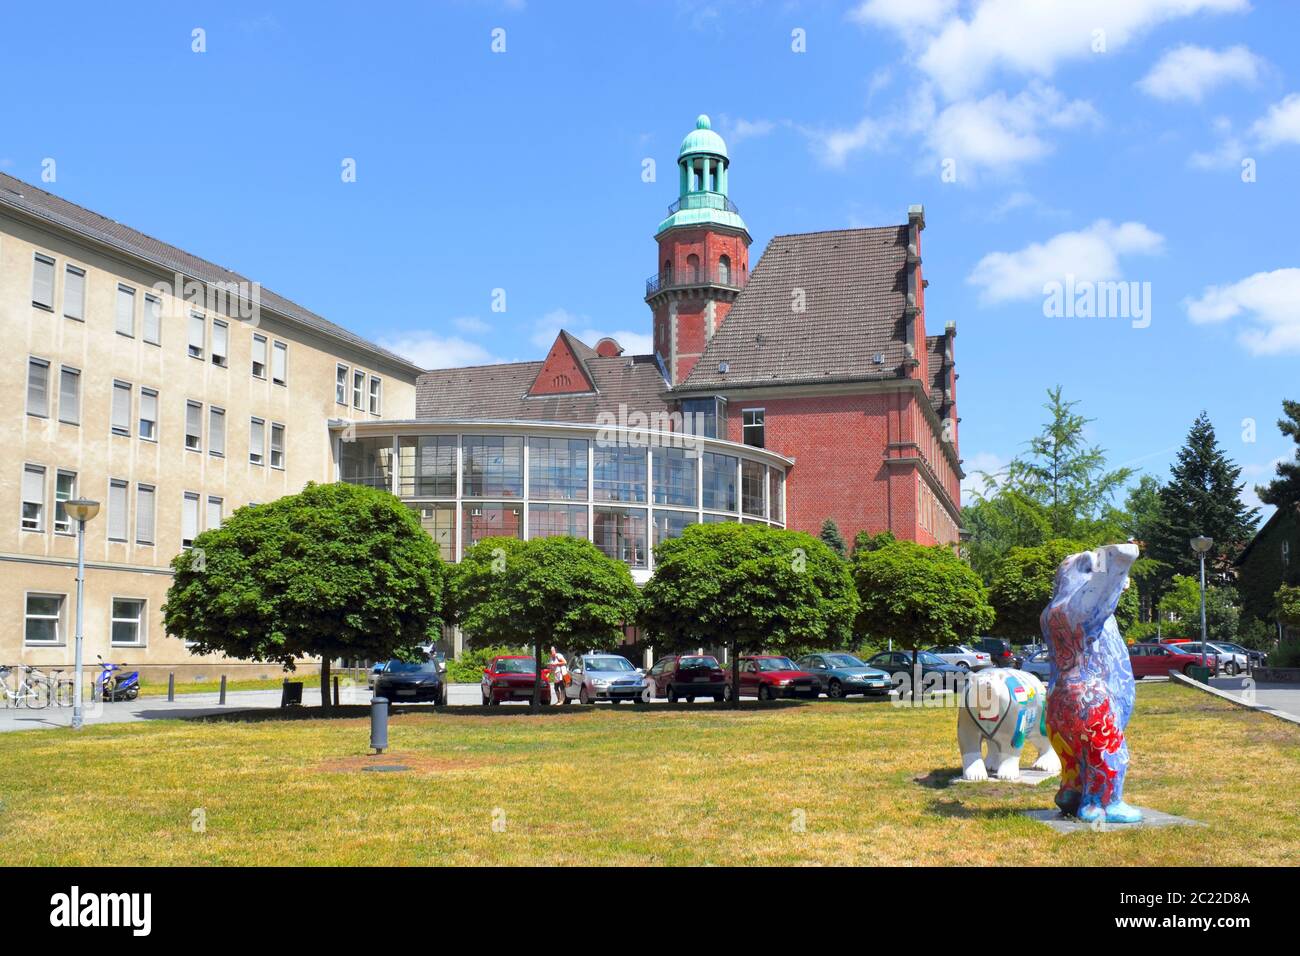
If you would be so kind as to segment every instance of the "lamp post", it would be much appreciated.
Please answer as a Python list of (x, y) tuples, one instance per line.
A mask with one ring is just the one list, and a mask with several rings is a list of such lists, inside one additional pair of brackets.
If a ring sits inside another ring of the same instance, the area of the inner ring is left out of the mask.
[(1208, 647), (1208, 636), (1206, 618), (1206, 592), (1205, 569), (1205, 556), (1213, 544), (1213, 539), (1202, 535), (1191, 539), (1190, 544), (1193, 551), (1199, 556), (1200, 564), (1200, 596), (1202, 667), (1207, 667)]
[(77, 498), (65, 502), (65, 511), (78, 525), (78, 558), (76, 584), (75, 672), (74, 703), (72, 729), (79, 729), (83, 724), (83, 709), (82, 704), (83, 690), (84, 586), (85, 523), (99, 514), (100, 506), (99, 502), (87, 499)]

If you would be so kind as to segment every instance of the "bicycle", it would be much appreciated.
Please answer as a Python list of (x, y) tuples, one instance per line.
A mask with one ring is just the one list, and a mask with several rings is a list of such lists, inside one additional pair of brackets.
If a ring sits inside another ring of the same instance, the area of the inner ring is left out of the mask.
[(75, 681), (70, 678), (65, 678), (61, 676), (64, 672), (62, 668), (52, 670), (53, 677), (51, 684), (53, 689), (52, 702), (59, 707), (73, 706), (75, 695)]
[[(10, 690), (8, 679), (14, 668), (6, 666), (0, 667), (0, 692), (5, 698), (9, 707), (25, 706), (31, 709), (42, 709), (49, 704), (52, 689), (48, 679), (39, 674), (32, 665), (21, 665), (24, 674), (19, 678), (16, 690)], [(34, 682), (28, 679), (34, 674), (36, 675)]]

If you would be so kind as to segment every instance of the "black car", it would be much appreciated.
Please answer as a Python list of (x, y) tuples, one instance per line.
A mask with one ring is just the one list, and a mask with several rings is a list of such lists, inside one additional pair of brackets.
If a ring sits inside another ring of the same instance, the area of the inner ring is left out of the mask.
[(687, 702), (693, 703), (696, 697), (711, 697), (718, 702), (723, 701), (730, 692), (729, 677), (713, 655), (687, 654), (668, 656), (657, 661), (647, 674), (652, 694), (655, 698), (667, 697), (670, 702), (676, 702), (680, 698), (685, 698)]
[(447, 688), (443, 673), (437, 661), (432, 660), (410, 663), (399, 660), (390, 660), (378, 676), (375, 683), (374, 696), (386, 698), (391, 704), (420, 701), (432, 701), (437, 707), (447, 703)]
[(1023, 665), (1023, 658), (1017, 655), (1013, 650), (1009, 640), (990, 637), (981, 637), (971, 645), (977, 650), (989, 653), (994, 667), (1019, 668)]
[[(911, 676), (913, 667), (913, 656), (911, 651), (895, 651), (878, 653), (867, 661), (868, 666), (887, 672), (892, 675), (899, 674)], [(917, 652), (916, 663), (920, 666), (923, 677), (933, 674), (943, 675), (945, 680), (966, 676), (968, 672), (930, 652), (922, 650)]]

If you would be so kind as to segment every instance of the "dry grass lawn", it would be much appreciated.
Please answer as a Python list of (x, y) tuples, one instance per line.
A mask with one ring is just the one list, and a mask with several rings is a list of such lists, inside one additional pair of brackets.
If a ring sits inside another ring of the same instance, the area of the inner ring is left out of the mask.
[[(946, 785), (959, 770), (952, 708), (913, 709), (857, 700), (796, 705), (750, 705), (738, 712), (710, 707), (572, 709), (533, 716), (513, 708), (398, 714), (391, 725), (392, 753), (368, 758), (365, 718), (202, 722), (167, 721), (0, 735), (0, 838), (5, 864), (219, 864), (1018, 864), (1293, 865), (1300, 861), (1300, 825), (1294, 788), (1300, 776), (1300, 730), (1173, 684), (1141, 684), (1129, 738), (1134, 756), (1127, 794), (1134, 803), (1205, 821), (1209, 827), (1057, 835), (1019, 812), (1049, 806), (1054, 785)], [(365, 772), (372, 764), (407, 766), (402, 773)]]

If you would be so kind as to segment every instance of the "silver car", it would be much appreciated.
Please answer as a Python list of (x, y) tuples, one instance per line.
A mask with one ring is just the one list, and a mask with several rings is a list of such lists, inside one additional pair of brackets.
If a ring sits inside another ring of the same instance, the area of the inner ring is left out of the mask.
[(1221, 642), (1209, 641), (1209, 651), (1217, 656), (1220, 666), (1227, 675), (1234, 676), (1249, 670), (1250, 659), (1244, 648), (1237, 650), (1234, 645)]
[(1038, 677), (1045, 683), (1050, 680), (1051, 657), (1049, 651), (1045, 649), (1035, 651), (1024, 659), (1021, 669)]
[(569, 668), (571, 680), (565, 687), (565, 705), (576, 699), (583, 704), (605, 701), (619, 703), (625, 700), (643, 702), (649, 700), (649, 686), (643, 672), (624, 657), (608, 653), (588, 653), (576, 657)]
[(974, 649), (968, 645), (945, 645), (931, 648), (931, 652), (946, 662), (970, 671), (977, 671), (993, 666), (991, 657), (988, 653)]

